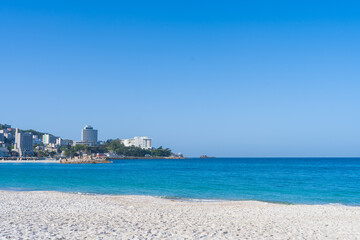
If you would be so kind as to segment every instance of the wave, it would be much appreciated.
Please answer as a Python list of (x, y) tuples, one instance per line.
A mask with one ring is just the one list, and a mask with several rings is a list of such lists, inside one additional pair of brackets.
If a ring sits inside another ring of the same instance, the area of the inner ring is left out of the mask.
[(113, 193), (115, 194), (107, 193), (94, 193), (90, 192), (68, 191), (51, 190), (35, 189), (13, 188), (0, 188), (0, 191), (19, 192), (53, 192), (73, 194), (79, 195), (96, 196), (138, 196), (151, 197), (163, 199), (176, 201), (193, 202), (242, 202), (251, 201), (267, 203), (273, 204), (290, 205), (318, 205), (340, 207), (359, 207), (360, 204), (356, 203), (332, 203), (316, 202), (312, 203), (304, 202), (292, 202), (278, 201), (260, 200), (255, 198), (253, 199), (214, 199), (182, 197), (172, 196), (153, 195), (135, 194), (121, 194)]

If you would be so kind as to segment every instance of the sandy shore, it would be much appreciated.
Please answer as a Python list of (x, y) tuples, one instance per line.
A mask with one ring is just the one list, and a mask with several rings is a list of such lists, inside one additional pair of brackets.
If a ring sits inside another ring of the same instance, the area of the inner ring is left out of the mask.
[(0, 163), (59, 163), (59, 160), (0, 160)]
[(196, 202), (177, 201), (145, 196), (118, 196), (84, 195), (53, 192), (16, 192), (0, 191), (0, 239), (95, 239), (238, 239), (360, 239), (360, 207), (335, 206), (327, 205), (284, 205), (252, 201)]

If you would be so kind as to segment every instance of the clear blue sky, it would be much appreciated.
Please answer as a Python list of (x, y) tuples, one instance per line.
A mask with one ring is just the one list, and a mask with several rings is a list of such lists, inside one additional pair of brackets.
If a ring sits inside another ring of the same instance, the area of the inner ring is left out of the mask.
[(0, 5), (0, 78), (1, 100), (0, 121), (24, 129), (32, 128), (79, 141), (81, 128), (88, 123), (98, 129), (100, 140), (138, 136), (152, 136), (154, 146), (163, 145), (189, 156), (204, 154), (219, 156), (360, 156), (360, 3), (355, 1), (124, 1), (2, 1)]

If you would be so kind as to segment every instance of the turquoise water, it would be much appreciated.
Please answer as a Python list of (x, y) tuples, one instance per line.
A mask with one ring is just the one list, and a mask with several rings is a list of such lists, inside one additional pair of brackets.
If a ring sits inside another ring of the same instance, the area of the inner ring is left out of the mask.
[(203, 199), (255, 200), (294, 203), (317, 204), (339, 203), (349, 205), (360, 205), (360, 158), (218, 158), (214, 159), (155, 160), (118, 160), (111, 164), (101, 164), (71, 165), (51, 163), (0, 163), (0, 190), (25, 190), (29, 191), (38, 190), (103, 194), (133, 194), (180, 198)]

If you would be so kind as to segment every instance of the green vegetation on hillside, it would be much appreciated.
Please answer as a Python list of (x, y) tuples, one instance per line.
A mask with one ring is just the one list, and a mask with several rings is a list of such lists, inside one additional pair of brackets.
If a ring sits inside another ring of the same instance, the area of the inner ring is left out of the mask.
[(149, 149), (151, 150), (142, 149), (139, 147), (130, 146), (132, 147), (126, 147), (121, 143), (119, 139), (115, 139), (117, 140), (109, 140), (103, 145), (107, 145), (107, 149), (119, 155), (132, 156), (141, 157), (146, 155), (157, 156), (166, 157), (171, 155), (172, 153), (170, 149), (168, 148), (164, 149), (160, 147), (156, 149)]
[(45, 133), (37, 131), (32, 129), (27, 129), (29, 130), (22, 130), (22, 132), (28, 132), (34, 134), (32, 135), (36, 135), (40, 138), (38, 139), (42, 139), (42, 137)]
[[(58, 155), (64, 151), (65, 156), (78, 156), (82, 154), (112, 153), (117, 155), (121, 155), (131, 157), (143, 157), (147, 156), (158, 157), (168, 157), (173, 155), (172, 151), (168, 148), (161, 147), (152, 149), (142, 149), (142, 148), (133, 146), (127, 147), (122, 144), (120, 139), (116, 139), (114, 140), (110, 139), (100, 145), (94, 146), (79, 145), (73, 146), (70, 145), (66, 146), (49, 148), (49, 146), (45, 146), (41, 143), (33, 145), (34, 156), (39, 157), (52, 157)], [(31, 129), (25, 130), (21, 130), (19, 131), (32, 133), (33, 135), (37, 135), (40, 141), (45, 133)], [(7, 147), (10, 152), (14, 149), (14, 138), (10, 139), (6, 138), (4, 140)], [(11, 125), (4, 124), (0, 124), (0, 129), (8, 128)], [(10, 132), (13, 134), (15, 133), (14, 129)], [(53, 137), (55, 135), (49, 134)]]
[(172, 155), (172, 151), (168, 148), (164, 149), (161, 147), (153, 149), (146, 150), (139, 147), (133, 147), (135, 146), (127, 147), (124, 146), (119, 139), (114, 140), (108, 140), (103, 144), (96, 146), (77, 145), (72, 147), (71, 146), (61, 147), (60, 150), (65, 152), (65, 156), (76, 156), (82, 153), (90, 154), (95, 153), (103, 153), (112, 152), (118, 155), (130, 156), (135, 157), (143, 157), (147, 155), (157, 157), (167, 157)]
[(0, 130), (6, 129), (9, 125), (5, 124), (0, 124)]

